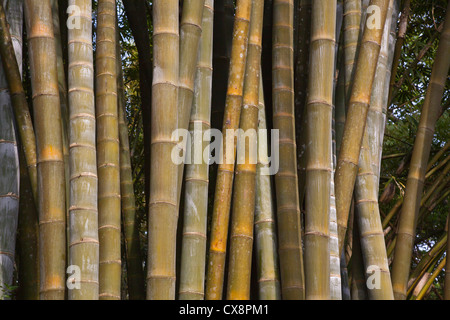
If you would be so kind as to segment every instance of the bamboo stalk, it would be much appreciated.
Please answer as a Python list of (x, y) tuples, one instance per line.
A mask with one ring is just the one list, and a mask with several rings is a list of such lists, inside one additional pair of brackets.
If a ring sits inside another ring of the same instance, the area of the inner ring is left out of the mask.
[[(16, 252), (15, 248), (19, 209), (19, 195), (20, 175), (18, 150), (16, 133), (14, 123), (14, 118), (10, 95), (6, 78), (3, 69), (8, 66), (0, 66), (0, 159), (2, 160), (0, 164), (0, 300), (10, 299), (8, 290), (8, 286), (12, 286), (13, 282), (13, 275)], [(15, 48), (17, 58), (21, 59), (22, 54), (21, 39), (22, 12), (21, 3), (16, 3), (12, 4), (5, 1), (0, 3), (0, 26), (3, 30), (11, 28), (11, 35), (18, 37)], [(4, 3), (8, 10), (6, 14), (2, 3)], [(8, 25), (7, 18), (10, 24)]]
[(297, 37), (294, 38), (296, 46), (295, 54), (296, 54), (294, 78), (295, 124), (297, 148), (298, 178), (299, 196), (300, 208), (303, 209), (302, 206), (305, 195), (306, 165), (306, 106), (309, 75), (308, 77), (309, 67), (311, 32), (311, 20), (312, 0), (299, 0), (297, 11), (298, 21), (295, 28), (302, 31), (297, 33)]
[(387, 82), (389, 81), (388, 72), (390, 69), (389, 65), (390, 33), (394, 9), (394, 0), (390, 0), (382, 38), (381, 45), (372, 91), (369, 110), (367, 116), (367, 129), (369, 133), (369, 142), (368, 146), (370, 151), (370, 159), (373, 173), (377, 176), (377, 187), (379, 184), (379, 180), (381, 157), (385, 127), (387, 104), (387, 93), (388, 87)]
[(25, 94), (22, 84), (22, 58), (17, 59), (14, 47), (14, 42), (18, 45), (21, 41), (17, 33), (14, 36), (10, 34), (9, 28), (0, 28), (0, 34), (1, 38), (0, 45), (0, 53), (2, 58), (3, 68), (9, 88), (11, 102), (14, 110), (14, 114), (18, 132), (20, 137), (20, 141), (25, 154), (26, 166), (30, 179), (33, 197), (36, 207), (38, 206), (37, 183), (36, 145), (36, 139), (27, 100)]
[[(194, 87), (196, 75), (196, 70), (199, 47), (202, 30), (202, 17), (205, 0), (186, 0), (183, 4), (182, 18), (180, 24), (180, 60), (179, 65), (180, 70), (178, 96), (178, 129), (188, 129), (194, 95)], [(180, 165), (178, 177), (179, 181), (178, 192), (180, 195), (184, 169), (184, 165)]]
[[(184, 300), (204, 299), (204, 287), (206, 260), (207, 217), (208, 203), (208, 178), (209, 168), (208, 163), (203, 161), (199, 164), (195, 162), (195, 156), (192, 156), (190, 164), (186, 164), (185, 183), (186, 187), (185, 198), (183, 233), (182, 245), (179, 299)], [(214, 5), (213, 0), (207, 0), (204, 5), (202, 23), (202, 33), (200, 41), (193, 103), (189, 127), (192, 139), (199, 139), (203, 140), (201, 152), (209, 152), (209, 147), (203, 139), (204, 134), (210, 129), (211, 113), (211, 98), (213, 63), (212, 65), (213, 43)], [(196, 142), (192, 141), (191, 147), (194, 152), (200, 152), (195, 149)]]
[(98, 235), (100, 244), (99, 257), (99, 300), (111, 300), (120, 299), (121, 275), (121, 219), (120, 176), (120, 151), (117, 97), (116, 38), (116, 0), (99, 0), (98, 6), (97, 45), (95, 59), (96, 65), (95, 84), (96, 88), (95, 99), (96, 103), (97, 159), (98, 183)]
[(432, 168), (445, 153), (450, 147), (450, 142), (446, 142), (446, 143), (433, 157), (429, 162), (427, 166), (427, 174)]
[(61, 117), (56, 61), (56, 51), (52, 20), (51, 4), (49, 0), (40, 1), (32, 0), (25, 0), (25, 15), (27, 19), (28, 51), (29, 49), (35, 129), (37, 146), (37, 171), (38, 177), (39, 203), (40, 269), (40, 298), (45, 300), (50, 299), (64, 299), (65, 287), (66, 241), (66, 229), (65, 192), (59, 192), (65, 188), (64, 160), (62, 146)]
[(430, 265), (433, 260), (443, 251), (447, 243), (448, 236), (446, 232), (436, 243), (431, 250), (426, 253), (412, 272), (410, 278), (408, 282), (408, 287), (407, 295), (409, 296), (414, 288), (417, 284), (424, 273)]
[(432, 285), (434, 281), (439, 274), (445, 266), (446, 264), (446, 257), (444, 257), (440, 262), (429, 278), (424, 286), (416, 298), (416, 300), (422, 300), (428, 291), (428, 290)]
[[(233, 136), (238, 128), (241, 110), (243, 91), (244, 77), (247, 55), (248, 33), (249, 33), (252, 2), (251, 0), (238, 0), (236, 10), (228, 84), (226, 102), (222, 132), (223, 134), (223, 145), (222, 150), (226, 150), (231, 149), (232, 152), (222, 152), (222, 163), (219, 164), (216, 182), (216, 187), (211, 226), (211, 235), (206, 283), (206, 299), (211, 300), (222, 299), (222, 294), (228, 229), (231, 200), (231, 193), (234, 174), (236, 147), (236, 137)], [(234, 145), (229, 146), (230, 142)]]
[[(362, 253), (361, 248), (361, 242), (358, 223), (357, 219), (355, 219), (353, 229), (354, 234), (353, 239), (353, 243), (351, 261), (351, 272), (352, 276), (351, 287), (351, 294), (352, 300), (368, 300), (368, 295), (366, 283), (365, 271)], [(355, 216), (357, 213), (358, 208), (355, 205)]]
[(20, 285), (17, 298), (21, 300), (39, 300), (39, 235), (38, 214), (31, 189), (31, 185), (24, 155), (23, 150), (19, 150), (20, 174), (20, 191), (19, 210), (18, 231), (17, 244), (19, 257), (18, 276)]
[[(70, 148), (69, 152), (70, 166), (69, 231), (69, 265), (77, 265), (80, 269), (80, 289), (69, 290), (69, 300), (99, 300), (99, 245), (98, 222), (98, 204), (97, 197), (98, 185), (97, 164), (95, 103), (94, 88), (94, 74), (92, 36), (92, 23), (90, 17), (92, 10), (91, 0), (70, 0), (69, 5), (76, 5), (80, 10), (80, 28), (68, 28), (68, 56), (69, 60), (68, 71), (68, 93), (70, 141)], [(60, 78), (60, 98), (64, 98), (62, 82)]]
[(395, 257), (392, 269), (392, 277), (395, 299), (405, 299), (406, 295), (414, 236), (418, 213), (420, 208), (420, 196), (422, 193), (425, 175), (434, 131), (435, 123), (438, 117), (442, 96), (450, 64), (450, 57), (446, 54), (450, 49), (450, 4), (447, 9), (443, 32), (436, 55), (424, 104), (422, 108), (422, 112), (414, 145), (410, 168), (407, 181), (403, 207), (400, 216), (396, 247), (395, 248)]
[[(57, 59), (58, 87), (60, 97), (61, 113), (61, 125), (63, 149), (63, 153), (65, 172), (65, 182), (66, 202), (66, 218), (69, 222), (70, 192), (70, 182), (69, 137), (69, 126), (68, 93), (66, 81), (66, 77), (64, 68), (62, 44), (61, 31), (59, 16), (59, 6), (57, 0), (51, 0), (53, 24)], [(70, 239), (69, 223), (67, 223), (67, 245), (69, 245)], [(71, 250), (68, 247), (67, 251)]]
[(313, 1), (312, 18), (309, 91), (307, 103), (307, 147), (306, 184), (306, 213), (305, 236), (305, 273), (306, 299), (330, 299), (330, 250), (329, 246), (330, 236), (329, 226), (331, 185), (330, 181), (332, 170), (332, 116), (335, 49), (336, 19), (336, 1)]
[(253, 0), (251, 13), (247, 59), (244, 84), (243, 103), (240, 120), (241, 135), (238, 140), (239, 151), (243, 151), (244, 155), (239, 152), (237, 156), (236, 174), (234, 186), (230, 236), (230, 253), (228, 273), (227, 294), (227, 300), (250, 300), (251, 264), (252, 260), (255, 196), (256, 173), (257, 155), (256, 157), (257, 142), (259, 91), (261, 72), (262, 32), (264, 8), (264, 1), (258, 0)]
[[(281, 298), (277, 249), (277, 243), (274, 206), (272, 194), (272, 188), (270, 176), (262, 174), (268, 170), (267, 158), (261, 155), (268, 155), (268, 149), (267, 140), (260, 136), (258, 138), (258, 162), (256, 172), (256, 191), (255, 214), (255, 248), (257, 255), (257, 267), (258, 273), (259, 295), (259, 300), (278, 300)], [(259, 111), (258, 120), (260, 133), (267, 129), (262, 76), (259, 88)]]
[(152, 155), (148, 231), (147, 288), (147, 299), (166, 300), (175, 298), (176, 258), (176, 235), (178, 216), (177, 188), (178, 180), (177, 174), (178, 167), (171, 158), (171, 154), (176, 142), (171, 134), (177, 129), (178, 121), (178, 113), (177, 109), (179, 77), (179, 4), (177, 0), (155, 0), (153, 4), (153, 43), (154, 68), (152, 90), (152, 122), (151, 155)]
[(405, 39), (408, 23), (408, 21), (411, 9), (410, 6), (411, 2), (410, 0), (406, 0), (403, 2), (403, 6), (398, 27), (398, 31), (397, 40), (394, 51), (393, 56), (393, 62), (390, 81), (389, 87), (388, 100), (388, 105), (392, 102), (398, 69), (400, 63), (403, 46)]
[(344, 42), (345, 40), (344, 49), (344, 70), (343, 74), (344, 78), (345, 96), (346, 106), (349, 99), (351, 86), (356, 68), (355, 66), (361, 39), (361, 29), (360, 29), (362, 17), (362, 5), (361, 0), (344, 0)]
[(357, 211), (357, 219), (360, 232), (362, 253), (367, 277), (372, 273), (371, 267), (376, 267), (380, 274), (379, 288), (368, 290), (368, 295), (371, 300), (393, 300), (393, 293), (384, 237), (378, 205), (378, 181), (377, 174), (373, 172), (369, 142), (369, 127), (366, 127), (359, 163), (359, 171), (356, 181), (355, 192), (355, 196)]
[(293, 65), (293, 0), (274, 0), (273, 5), (273, 48), (272, 52), (273, 58), (272, 72), (273, 78), (273, 128), (279, 131), (279, 170), (275, 177), (277, 209), (277, 216), (279, 239), (279, 248), (282, 294), (283, 299), (294, 300), (304, 299), (305, 293), (300, 213), (298, 188), (294, 114)]
[(372, 0), (370, 3), (371, 8), (378, 8), (372, 15), (363, 20), (369, 23), (375, 19), (379, 26), (365, 27), (358, 58), (353, 85), (352, 86), (348, 109), (347, 120), (344, 129), (342, 143), (335, 176), (336, 188), (336, 201), (339, 232), (340, 251), (343, 250), (349, 212), (358, 166), (358, 162), (366, 121), (378, 58), (383, 30), (385, 24), (389, 0)]

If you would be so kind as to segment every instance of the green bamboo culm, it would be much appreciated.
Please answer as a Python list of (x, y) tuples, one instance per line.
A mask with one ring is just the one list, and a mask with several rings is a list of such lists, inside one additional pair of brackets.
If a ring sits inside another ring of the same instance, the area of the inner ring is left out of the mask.
[[(9, 65), (4, 63), (0, 68), (0, 178), (0, 300), (10, 299), (12, 294), (8, 287), (13, 285), (13, 276), (16, 252), (15, 248), (19, 209), (19, 195), (20, 175), (18, 145), (18, 138), (15, 130), (13, 109), (7, 82), (4, 70)], [(0, 25), (2, 36), (1, 41), (0, 50), (7, 50), (5, 44), (11, 43), (11, 37), (8, 29), (10, 29), (11, 35), (17, 37), (13, 49), (16, 55), (13, 58), (21, 62), (22, 52), (21, 36), (23, 13), (21, 1), (11, 3), (10, 1), (2, 1), (0, 4)], [(6, 14), (4, 7), (8, 10)]]
[(51, 6), (50, 0), (39, 1), (33, 0), (25, 0), (25, 12), (29, 51), (35, 128), (37, 147), (37, 165), (39, 200), (38, 206), (39, 214), (40, 282), (40, 296), (41, 300), (64, 299), (65, 293), (66, 236), (65, 192), (60, 192), (65, 189), (65, 173), (62, 142), (60, 101), (59, 97), (56, 61), (56, 53)]
[(273, 82), (273, 128), (279, 131), (279, 170), (275, 177), (275, 183), (277, 207), (277, 216), (279, 240), (279, 252), (281, 275), (282, 298), (289, 300), (301, 300), (305, 298), (303, 255), (301, 232), (300, 209), (298, 188), (294, 109), (293, 46), (294, 0), (273, 0), (273, 37), (272, 50), (273, 64), (272, 68)]
[(136, 216), (136, 202), (134, 190), (130, 149), (128, 125), (126, 114), (126, 102), (124, 82), (121, 58), (122, 58), (121, 50), (119, 29), (117, 29), (116, 47), (117, 65), (116, 63), (117, 73), (117, 90), (119, 135), (120, 143), (120, 179), (121, 201), (121, 210), (123, 227), (123, 231), (125, 239), (125, 246), (128, 292), (130, 300), (145, 300), (145, 278), (142, 265), (139, 226)]
[[(191, 134), (191, 153), (190, 164), (186, 164), (185, 183), (185, 197), (180, 280), (179, 299), (184, 300), (199, 300), (204, 299), (204, 287), (206, 260), (206, 247), (208, 196), (208, 184), (209, 164), (204, 161), (203, 154), (209, 152), (207, 141), (203, 140), (204, 135), (210, 128), (211, 109), (212, 77), (213, 68), (212, 61), (213, 48), (214, 0), (205, 0), (202, 24), (202, 34), (200, 40), (199, 53), (195, 84), (194, 97), (189, 128)], [(202, 146), (201, 150), (195, 149), (199, 141), (203, 141), (200, 145)], [(197, 153), (201, 159), (196, 158)]]
[(178, 110), (177, 106), (179, 78), (179, 5), (178, 0), (155, 0), (153, 4), (153, 60), (154, 68), (152, 90), (152, 110), (151, 167), (150, 198), (148, 224), (147, 291), (147, 299), (154, 300), (170, 300), (175, 299), (176, 263), (176, 237), (178, 218), (177, 186), (178, 182), (178, 166), (173, 160), (171, 155), (178, 143), (172, 136), (178, 125)]
[(98, 204), (97, 196), (98, 188), (96, 134), (95, 100), (94, 89), (94, 73), (92, 37), (92, 25), (90, 17), (92, 10), (91, 0), (69, 0), (69, 6), (77, 6), (80, 10), (79, 16), (72, 12), (68, 19), (79, 18), (80, 28), (68, 28), (68, 56), (69, 60), (68, 69), (68, 77), (69, 133), (70, 190), (69, 209), (69, 265), (74, 265), (80, 267), (80, 287), (69, 290), (68, 299), (73, 300), (99, 300), (99, 259)]
[(206, 294), (205, 298), (208, 300), (218, 300), (222, 299), (229, 223), (232, 189), (234, 175), (237, 138), (235, 134), (239, 126), (243, 95), (244, 79), (246, 64), (252, 4), (252, 0), (238, 0), (236, 8), (229, 73), (226, 99), (222, 130), (223, 136), (223, 142), (220, 163), (218, 168), (211, 226), (211, 230), (209, 252), (209, 256), (207, 265), (206, 288)]
[[(197, 63), (200, 40), (202, 32), (202, 18), (204, 11), (204, 6), (205, 0), (187, 0), (183, 2), (182, 15), (180, 23), (180, 39), (179, 72), (178, 105), (178, 129), (188, 130), (193, 102)], [(179, 165), (178, 178), (178, 202), (180, 201), (183, 178), (184, 170), (184, 162)], [(184, 157), (187, 155), (184, 152)]]
[(417, 219), (420, 206), (421, 196), (423, 189), (425, 176), (434, 132), (435, 124), (439, 116), (439, 111), (441, 106), (441, 102), (450, 65), (450, 57), (448, 53), (450, 50), (450, 3), (448, 4), (446, 13), (444, 25), (434, 63), (427, 92), (423, 106), (415, 141), (408, 176), (403, 204), (400, 215), (398, 234), (394, 253), (395, 257), (392, 267), (392, 280), (395, 300), (402, 300), (406, 299), (407, 286), (409, 275), (412, 252)]
[(336, 1), (323, 0), (313, 2), (312, 11), (312, 18), (309, 86), (307, 104), (307, 149), (306, 176), (305, 253), (305, 271), (306, 299), (313, 300), (330, 300), (330, 250), (329, 246), (330, 238), (329, 222), (330, 216), (330, 194), (332, 167), (332, 117), (335, 50), (336, 20)]
[(372, 0), (367, 10), (369, 10), (367, 18), (363, 20), (366, 24), (358, 56), (354, 78), (349, 99), (347, 118), (344, 128), (343, 137), (335, 175), (336, 193), (336, 206), (337, 212), (340, 252), (343, 252), (351, 202), (357, 173), (359, 156), (369, 107), (372, 89), (384, 27), (386, 19), (389, 4), (389, 0)]
[(256, 189), (255, 212), (255, 247), (257, 259), (258, 287), (260, 300), (277, 300), (281, 299), (279, 268), (277, 250), (277, 246), (274, 204), (272, 193), (271, 179), (269, 174), (270, 170), (268, 158), (268, 144), (266, 132), (267, 128), (263, 86), (261, 77), (259, 89), (258, 142), (258, 162), (256, 172)]
[(95, 84), (96, 90), (95, 97), (96, 101), (97, 161), (98, 183), (98, 233), (100, 245), (99, 256), (99, 300), (120, 300), (121, 276), (121, 221), (120, 174), (119, 135), (117, 97), (116, 40), (116, 0), (99, 0), (98, 7), (97, 43), (95, 60), (96, 64)]
[(258, 0), (253, 0), (250, 23), (247, 59), (244, 83), (243, 102), (240, 120), (236, 172), (233, 194), (233, 200), (230, 233), (230, 253), (228, 273), (227, 294), (227, 300), (250, 300), (250, 292), (254, 220), (256, 172), (257, 158), (257, 137), (259, 105), (259, 89), (261, 73), (262, 34), (264, 10), (264, 1)]

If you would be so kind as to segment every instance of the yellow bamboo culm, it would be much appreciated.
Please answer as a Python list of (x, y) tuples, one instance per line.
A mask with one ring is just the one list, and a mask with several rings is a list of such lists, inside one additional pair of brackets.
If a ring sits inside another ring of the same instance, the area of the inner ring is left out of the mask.
[(238, 141), (238, 148), (235, 183), (233, 197), (233, 206), (230, 236), (230, 253), (227, 292), (227, 300), (250, 300), (251, 264), (252, 258), (255, 199), (257, 157), (255, 153), (257, 149), (257, 140), (259, 95), (262, 43), (262, 31), (264, 7), (264, 0), (253, 0), (249, 36), (247, 60), (244, 84), (243, 103), (240, 120), (240, 129), (242, 135)]
[(231, 149), (230, 155), (223, 151), (222, 162), (218, 168), (211, 229), (209, 253), (209, 258), (207, 266), (206, 287), (206, 300), (220, 300), (222, 297), (227, 243), (233, 179), (234, 179), (235, 158), (237, 138), (233, 136), (239, 126), (240, 117), (243, 95), (243, 88), (247, 54), (248, 38), (251, 14), (252, 0), (238, 0), (236, 8), (235, 21), (233, 32), (231, 59), (229, 70), (229, 75), (223, 126), (223, 150)]
[(63, 300), (65, 292), (66, 236), (66, 215), (65, 192), (65, 178), (61, 124), (61, 116), (56, 60), (56, 49), (53, 29), (52, 10), (50, 0), (25, 0), (25, 14), (27, 22), (28, 47), (30, 58), (34, 120), (37, 145), (37, 160), (39, 227), (40, 268), (40, 299), (46, 300), (50, 299)]

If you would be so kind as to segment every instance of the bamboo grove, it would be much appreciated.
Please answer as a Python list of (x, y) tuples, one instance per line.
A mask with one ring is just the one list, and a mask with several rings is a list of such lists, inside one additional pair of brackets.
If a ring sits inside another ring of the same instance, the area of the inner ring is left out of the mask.
[(450, 139), (449, 89), (450, 47), (450, 1), (381, 0), (0, 0), (0, 293), (0, 299), (39, 300), (389, 300), (450, 299), (450, 263), (446, 258), (449, 247)]

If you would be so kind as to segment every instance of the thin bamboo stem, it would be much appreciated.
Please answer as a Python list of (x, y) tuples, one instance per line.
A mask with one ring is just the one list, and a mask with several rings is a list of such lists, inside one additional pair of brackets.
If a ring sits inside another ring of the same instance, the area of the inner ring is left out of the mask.
[[(211, 238), (210, 242), (208, 266), (206, 281), (206, 299), (211, 300), (221, 299), (223, 287), (225, 262), (232, 189), (232, 185), (234, 177), (235, 159), (237, 139), (235, 133), (238, 128), (241, 110), (243, 95), (244, 76), (245, 72), (252, 3), (252, 0), (238, 0), (236, 9), (229, 75), (225, 109), (222, 133), (223, 133), (222, 162), (218, 168), (211, 229)], [(230, 149), (230, 153), (226, 151)]]
[(433, 272), (420, 292), (416, 298), (416, 300), (422, 300), (425, 296), (429, 289), (433, 284), (436, 278), (445, 266), (446, 264), (446, 257), (444, 257), (436, 268)]
[(450, 58), (447, 53), (450, 51), (450, 4), (448, 5), (444, 26), (439, 46), (437, 51), (423, 108), (414, 145), (410, 168), (407, 181), (403, 207), (400, 216), (396, 247), (392, 270), (392, 277), (395, 299), (406, 299), (407, 283), (409, 274), (413, 243), (418, 214), (420, 207), (420, 196), (422, 193), (428, 160), (435, 126), (438, 116), (443, 92), (450, 65)]
[(125, 246), (128, 292), (130, 300), (145, 300), (145, 291), (144, 287), (145, 283), (145, 279), (141, 258), (141, 248), (139, 234), (139, 225), (136, 216), (136, 206), (130, 150), (128, 124), (126, 114), (126, 102), (123, 73), (121, 59), (121, 48), (119, 35), (119, 31), (117, 28), (116, 48), (117, 62), (116, 66), (117, 70), (118, 110), (119, 137), (120, 141), (120, 171), (121, 209), (123, 228), (125, 239)]
[(250, 300), (250, 288), (254, 222), (256, 171), (257, 157), (256, 153), (257, 143), (259, 92), (261, 73), (262, 34), (264, 7), (264, 1), (258, 0), (253, 0), (251, 13), (247, 59), (244, 84), (243, 103), (240, 120), (240, 126), (241, 134), (238, 140), (238, 151), (233, 196), (233, 207), (230, 232), (230, 252), (227, 291), (227, 300)]
[(274, 205), (273, 201), (271, 180), (269, 176), (265, 174), (269, 168), (267, 159), (264, 155), (268, 154), (267, 136), (261, 136), (262, 131), (267, 129), (266, 116), (264, 98), (264, 93), (261, 76), (259, 91), (259, 112), (258, 121), (259, 125), (258, 150), (258, 161), (256, 175), (256, 191), (255, 214), (255, 248), (257, 255), (257, 262), (259, 293), (260, 300), (278, 300), (281, 298), (277, 246)]

